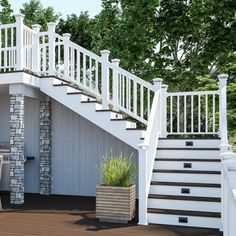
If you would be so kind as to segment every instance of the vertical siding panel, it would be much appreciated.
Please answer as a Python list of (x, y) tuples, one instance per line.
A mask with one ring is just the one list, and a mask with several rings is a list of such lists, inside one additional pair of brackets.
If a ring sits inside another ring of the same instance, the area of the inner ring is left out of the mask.
[[(129, 154), (129, 153), (134, 152), (135, 159), (137, 156), (137, 151), (127, 145), (110, 134), (106, 132), (77, 114), (76, 114), (57, 102), (53, 101), (53, 145), (53, 193), (56, 194), (81, 195), (88, 196), (95, 196), (97, 182), (98, 180), (96, 167), (104, 154), (110, 152), (110, 148), (112, 148), (114, 154), (119, 154), (121, 151)], [(59, 107), (61, 109), (55, 109), (55, 107)]]

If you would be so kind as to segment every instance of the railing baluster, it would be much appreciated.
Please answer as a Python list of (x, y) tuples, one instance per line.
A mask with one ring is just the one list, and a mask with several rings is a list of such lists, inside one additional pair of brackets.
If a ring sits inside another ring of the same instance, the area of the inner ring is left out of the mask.
[(170, 96), (170, 133), (173, 133), (173, 96)]
[(208, 96), (206, 93), (205, 100), (206, 108), (204, 109), (206, 109), (205, 114), (206, 118), (205, 116), (205, 131), (207, 134), (208, 130)]
[(200, 134), (201, 130), (201, 95), (198, 95), (198, 131)]
[(147, 97), (148, 101), (148, 105), (147, 103), (148, 106), (147, 117), (149, 120), (150, 110), (150, 91), (148, 88), (147, 92), (148, 90), (148, 99)]
[(215, 124), (216, 126), (215, 117), (215, 94), (213, 94), (213, 133), (215, 133)]
[(92, 90), (92, 59), (93, 58), (89, 57), (89, 86)]
[(184, 133), (186, 133), (187, 127), (187, 115), (186, 102), (186, 95), (184, 95)]
[(180, 130), (180, 113), (179, 115), (180, 111), (180, 103), (179, 105), (180, 99), (179, 98), (181, 97), (177, 96), (177, 131), (179, 134)]
[(83, 52), (83, 85), (86, 86), (86, 56)]
[[(77, 81), (80, 82), (80, 71), (81, 67), (80, 60), (80, 52), (81, 51), (77, 50)], [(96, 71), (97, 69), (97, 63), (96, 65)]]
[(134, 97), (133, 101), (134, 107), (133, 105), (134, 109), (134, 114), (136, 117), (137, 113), (137, 84), (134, 80), (134, 91), (133, 89)]
[(143, 92), (143, 87), (141, 84), (141, 88), (140, 91), (141, 95), (140, 100), (141, 98), (140, 107), (141, 105), (140, 109), (141, 113), (141, 117), (143, 120), (144, 111), (143, 107), (144, 109), (143, 105), (144, 107), (144, 95), (143, 97), (144, 93), (143, 95), (144, 90)]
[(194, 97), (195, 96), (191, 95), (191, 130), (192, 134), (194, 131)]

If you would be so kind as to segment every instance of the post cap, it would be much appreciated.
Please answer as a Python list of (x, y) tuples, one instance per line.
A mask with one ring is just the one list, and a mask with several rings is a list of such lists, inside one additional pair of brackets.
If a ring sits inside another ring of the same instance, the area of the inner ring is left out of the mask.
[(120, 61), (120, 59), (114, 58), (116, 59), (112, 59), (112, 63), (115, 64), (119, 65)]
[(18, 13), (14, 15), (16, 20), (23, 19), (24, 19), (25, 15), (21, 13)]
[(163, 79), (161, 78), (154, 78), (153, 81), (153, 83), (162, 83), (163, 81)]
[(48, 27), (56, 26), (57, 25), (56, 22), (50, 22), (48, 23), (47, 24)]
[(218, 78), (219, 80), (223, 79), (227, 80), (229, 76), (227, 75), (229, 74), (220, 74), (219, 76), (218, 74)]
[(34, 24), (31, 26), (34, 31), (39, 32), (41, 27), (42, 26), (38, 24)]
[(168, 85), (164, 84), (163, 85), (162, 83), (161, 88), (166, 89), (168, 89)]
[(100, 51), (101, 55), (105, 55), (108, 54), (109, 56), (110, 52), (109, 50), (102, 50)]
[(68, 39), (69, 40), (71, 36), (71, 34), (69, 33), (66, 33), (62, 34), (63, 37)]

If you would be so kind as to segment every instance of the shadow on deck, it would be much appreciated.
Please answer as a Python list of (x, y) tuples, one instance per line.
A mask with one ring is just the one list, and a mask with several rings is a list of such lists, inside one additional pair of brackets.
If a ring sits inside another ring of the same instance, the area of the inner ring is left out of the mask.
[(95, 217), (95, 198), (89, 197), (56, 196), (43, 196), (31, 194), (25, 194), (25, 204), (20, 206), (13, 206), (9, 204), (9, 194), (2, 194), (2, 200), (4, 211), (0, 213), (0, 235), (9, 236), (22, 236), (55, 235), (59, 236), (63, 235), (67, 235), (71, 236), (76, 235), (100, 235), (104, 236), (109, 235), (116, 236), (129, 235), (134, 236), (143, 235), (147, 236), (151, 235), (160, 236), (221, 236), (223, 235), (217, 230), (200, 229), (157, 225), (141, 226), (137, 226), (137, 221), (135, 220), (127, 225), (123, 224), (107, 223), (99, 222)]

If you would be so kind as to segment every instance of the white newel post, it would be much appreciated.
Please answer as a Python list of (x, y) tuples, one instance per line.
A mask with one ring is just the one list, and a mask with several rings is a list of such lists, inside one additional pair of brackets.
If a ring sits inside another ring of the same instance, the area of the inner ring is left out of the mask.
[(222, 74), (218, 76), (219, 82), (220, 101), (220, 128), (221, 144), (220, 146), (221, 152), (226, 152), (229, 150), (230, 146), (228, 143), (228, 139), (227, 120), (227, 83), (228, 75), (226, 74)]
[[(118, 105), (118, 70), (114, 69), (113, 72), (112, 88), (113, 91), (112, 94), (113, 103), (115, 106)], [(119, 67), (120, 60), (118, 59), (113, 59), (112, 61), (113, 65), (117, 68)]]
[(138, 207), (139, 211), (139, 215), (138, 224), (141, 225), (146, 225), (148, 224), (147, 217), (147, 195), (148, 197), (147, 188), (147, 148), (149, 147), (143, 144), (141, 144), (138, 146), (139, 154), (139, 190), (138, 188), (139, 194), (138, 192), (139, 200), (139, 205)]
[(102, 61), (102, 107), (103, 109), (107, 109), (108, 108), (109, 94), (109, 70), (108, 65), (110, 52), (109, 50), (103, 50), (101, 51)]
[(223, 192), (222, 201), (222, 212), (223, 230), (224, 236), (235, 236), (236, 234), (236, 226), (235, 222), (236, 212), (236, 198), (234, 198), (233, 193), (233, 189), (236, 189), (236, 155), (232, 152), (226, 152), (221, 154), (222, 162), (222, 173), (223, 177), (222, 186), (222, 194)]
[(38, 72), (40, 71), (40, 51), (39, 42), (39, 38), (38, 34), (40, 31), (41, 26), (39, 24), (35, 24), (33, 25), (32, 26), (32, 30), (34, 30), (36, 34), (33, 39), (34, 40), (33, 43), (33, 71), (37, 73)]
[(168, 85), (164, 84), (161, 87), (161, 124), (160, 128), (161, 130), (160, 137), (162, 138), (166, 138), (167, 136), (167, 95)]
[(23, 37), (23, 33), (24, 23), (23, 25), (24, 15), (20, 13), (15, 15), (16, 23), (16, 39), (17, 57), (17, 70), (23, 70), (24, 66), (24, 52)]
[(48, 68), (49, 72), (49, 75), (54, 75), (55, 73), (55, 34), (54, 36), (55, 32), (56, 24), (55, 22), (51, 22), (47, 24), (48, 28), (49, 42), (49, 70)]
[(70, 64), (69, 59), (69, 42), (71, 35), (70, 33), (65, 33), (64, 35), (63, 33), (64, 41), (64, 75), (67, 80), (69, 77)]

